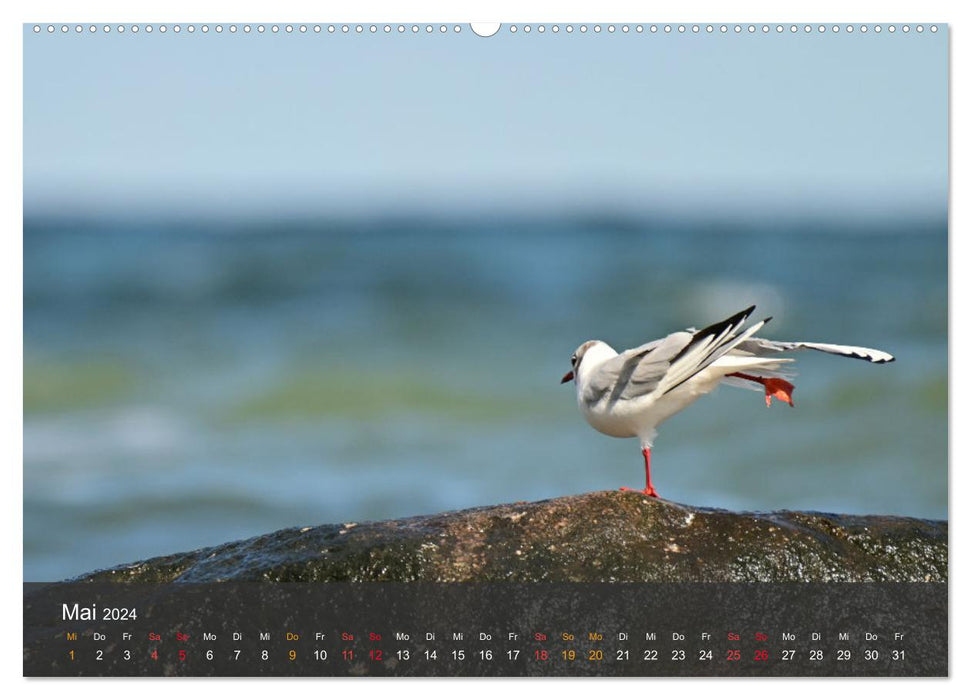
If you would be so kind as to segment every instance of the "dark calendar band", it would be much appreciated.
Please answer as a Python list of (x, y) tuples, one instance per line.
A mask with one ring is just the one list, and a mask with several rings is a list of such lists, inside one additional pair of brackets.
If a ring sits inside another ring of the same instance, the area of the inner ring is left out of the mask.
[(24, 584), (24, 674), (28, 676), (872, 676), (947, 676), (947, 584), (407, 584), (395, 583), (265, 584), (253, 583), (141, 585), (65, 584)]

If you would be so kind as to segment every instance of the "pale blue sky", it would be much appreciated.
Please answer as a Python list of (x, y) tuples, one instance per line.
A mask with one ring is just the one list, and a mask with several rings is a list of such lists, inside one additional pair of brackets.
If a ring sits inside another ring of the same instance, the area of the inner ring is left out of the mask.
[(481, 39), (466, 31), (444, 35), (210, 34), (36, 35), (25, 29), (24, 108), (25, 211), (28, 215), (63, 214), (196, 213), (215, 216), (287, 213), (384, 213), (498, 207), (544, 212), (606, 207), (633, 214), (662, 210), (701, 212), (773, 212), (781, 209), (815, 213), (942, 215), (947, 199), (947, 29), (933, 34), (755, 34), (507, 34)]

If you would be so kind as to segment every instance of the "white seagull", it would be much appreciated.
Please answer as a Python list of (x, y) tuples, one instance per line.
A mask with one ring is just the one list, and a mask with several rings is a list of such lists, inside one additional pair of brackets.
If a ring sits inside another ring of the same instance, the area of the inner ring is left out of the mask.
[(895, 357), (883, 351), (862, 347), (810, 342), (782, 342), (753, 337), (772, 317), (740, 330), (756, 306), (752, 306), (726, 319), (700, 330), (691, 328), (619, 353), (602, 340), (591, 340), (580, 345), (571, 357), (572, 369), (563, 376), (561, 384), (575, 379), (578, 405), (587, 422), (598, 431), (614, 437), (639, 437), (644, 459), (646, 479), (645, 495), (657, 497), (650, 475), (650, 451), (657, 433), (657, 426), (715, 388), (720, 382), (757, 390), (764, 389), (766, 406), (771, 406), (772, 397), (791, 405), (794, 386), (785, 378), (794, 376), (782, 369), (794, 359), (776, 356), (784, 352), (806, 349), (865, 360), (880, 364), (894, 361)]

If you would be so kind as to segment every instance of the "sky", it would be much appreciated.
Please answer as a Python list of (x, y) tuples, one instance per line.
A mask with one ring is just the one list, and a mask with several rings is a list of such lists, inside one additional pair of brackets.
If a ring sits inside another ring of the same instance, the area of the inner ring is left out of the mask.
[(737, 212), (799, 211), (856, 215), (941, 215), (947, 204), (947, 33), (789, 33), (662, 33), (510, 33), (507, 27), (491, 38), (478, 38), (463, 24), (463, 32), (403, 33), (313, 33), (124, 33), (36, 33), (24, 26), (24, 199), (26, 216), (181, 214), (234, 217), (256, 214), (446, 212), (501, 208), (552, 213), (587, 208), (637, 213), (654, 210)]

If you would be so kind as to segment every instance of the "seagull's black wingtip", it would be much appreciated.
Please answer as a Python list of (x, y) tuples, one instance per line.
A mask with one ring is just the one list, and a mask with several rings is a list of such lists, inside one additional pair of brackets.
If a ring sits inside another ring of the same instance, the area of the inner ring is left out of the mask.
[(731, 327), (740, 325), (745, 322), (757, 306), (753, 305), (743, 310), (738, 312), (722, 322), (710, 325), (707, 330), (724, 325)]

